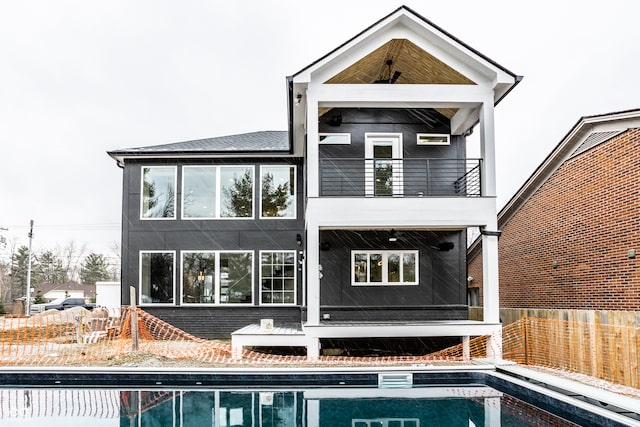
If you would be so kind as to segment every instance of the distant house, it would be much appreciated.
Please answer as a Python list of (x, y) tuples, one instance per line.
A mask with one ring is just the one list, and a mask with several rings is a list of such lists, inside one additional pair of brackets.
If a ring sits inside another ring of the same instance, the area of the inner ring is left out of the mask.
[[(599, 115), (582, 117), (499, 213), (498, 226), (502, 231), (499, 243), (500, 306), (510, 308), (640, 310), (640, 193), (640, 109)], [(469, 296), (472, 303), (482, 303), (482, 245), (477, 242), (469, 250)]]
[(85, 285), (74, 281), (70, 281), (63, 284), (52, 284), (46, 283), (40, 284), (38, 290), (42, 295), (46, 302), (50, 302), (56, 299), (61, 298), (73, 297), (76, 298), (83, 298), (88, 301), (90, 300), (94, 300), (96, 296), (96, 288), (95, 284), (91, 285)]
[[(520, 78), (406, 7), (401, 7), (287, 79), (289, 130), (256, 132), (108, 152), (123, 169), (122, 283), (135, 287), (137, 303), (148, 312), (202, 338), (227, 337), (240, 329), (272, 318), (276, 327), (267, 339), (296, 345), (278, 332), (278, 325), (291, 325), (310, 355), (316, 355), (323, 340), (401, 337), (463, 337), (491, 334), (491, 355), (500, 357), (500, 330), (497, 295), (497, 253), (495, 185), (494, 107), (518, 82)], [(484, 259), (487, 303), (483, 322), (468, 321), (466, 294), (466, 230), (482, 226), (487, 255)], [(467, 158), (466, 137), (478, 123), (482, 158)], [(130, 303), (129, 288), (122, 287), (122, 303)]]

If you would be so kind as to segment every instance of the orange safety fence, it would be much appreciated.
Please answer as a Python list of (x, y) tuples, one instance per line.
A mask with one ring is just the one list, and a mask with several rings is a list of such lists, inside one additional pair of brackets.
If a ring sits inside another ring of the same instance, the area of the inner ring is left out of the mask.
[[(131, 319), (137, 317), (137, 351), (174, 361), (184, 361), (184, 366), (243, 366), (269, 365), (374, 366), (464, 362), (469, 358), (482, 358), (487, 356), (488, 337), (477, 337), (469, 341), (467, 354), (462, 344), (433, 353), (419, 356), (381, 356), (377, 357), (323, 356), (311, 360), (303, 356), (268, 354), (247, 350), (243, 351), (241, 359), (234, 359), (229, 341), (201, 339), (185, 332), (138, 308), (133, 316), (131, 307), (108, 309), (101, 308), (90, 311), (80, 308), (61, 311), (52, 310), (26, 318), (0, 317), (0, 366), (71, 366), (96, 365), (117, 366), (117, 358), (136, 353), (132, 334)], [(618, 384), (640, 388), (639, 370), (640, 328), (534, 318), (524, 318), (504, 327), (502, 333), (502, 358), (522, 364), (555, 368), (588, 375)]]

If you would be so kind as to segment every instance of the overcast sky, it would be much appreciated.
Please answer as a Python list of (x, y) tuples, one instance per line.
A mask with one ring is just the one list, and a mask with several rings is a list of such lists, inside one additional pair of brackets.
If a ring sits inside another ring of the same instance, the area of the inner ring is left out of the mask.
[[(2, 0), (0, 8), (0, 227), (10, 228), (2, 234), (19, 244), (27, 244), (29, 219), (35, 220), (33, 247), (36, 251), (65, 245), (72, 240), (93, 250), (106, 252), (120, 237), (122, 172), (105, 152), (112, 149), (159, 144), (253, 131), (286, 129), (285, 79), (403, 4), (388, 1), (302, 0), (209, 1), (111, 0)], [(496, 134), (499, 204), (501, 208), (581, 116), (640, 107), (640, 2), (628, 0), (590, 1), (497, 1), (459, 0), (455, 2), (407, 0), (406, 5), (524, 79), (496, 108)]]

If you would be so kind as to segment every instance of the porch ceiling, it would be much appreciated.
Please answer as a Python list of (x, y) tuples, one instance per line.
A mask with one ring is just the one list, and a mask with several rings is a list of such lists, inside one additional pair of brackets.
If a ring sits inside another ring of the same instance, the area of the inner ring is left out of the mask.
[[(324, 84), (371, 84), (378, 80), (389, 79), (397, 72), (401, 73), (394, 84), (446, 84), (475, 85), (473, 81), (422, 49), (407, 39), (392, 39), (331, 78), (327, 80)], [(458, 110), (453, 108), (437, 109), (442, 114), (450, 119)], [(324, 108), (320, 110), (320, 115), (326, 112)], [(393, 61), (389, 66), (388, 61)]]

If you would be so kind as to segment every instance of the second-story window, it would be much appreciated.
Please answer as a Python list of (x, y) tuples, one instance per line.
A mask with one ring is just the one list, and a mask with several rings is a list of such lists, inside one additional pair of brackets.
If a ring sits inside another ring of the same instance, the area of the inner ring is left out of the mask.
[(159, 166), (157, 167), (142, 167), (142, 174), (141, 218), (146, 219), (175, 219), (175, 211), (176, 166)]
[(296, 218), (295, 184), (295, 180), (296, 170), (295, 166), (285, 165), (281, 166), (261, 166), (261, 218)]
[(183, 166), (182, 219), (250, 218), (253, 217), (254, 180), (254, 166)]

